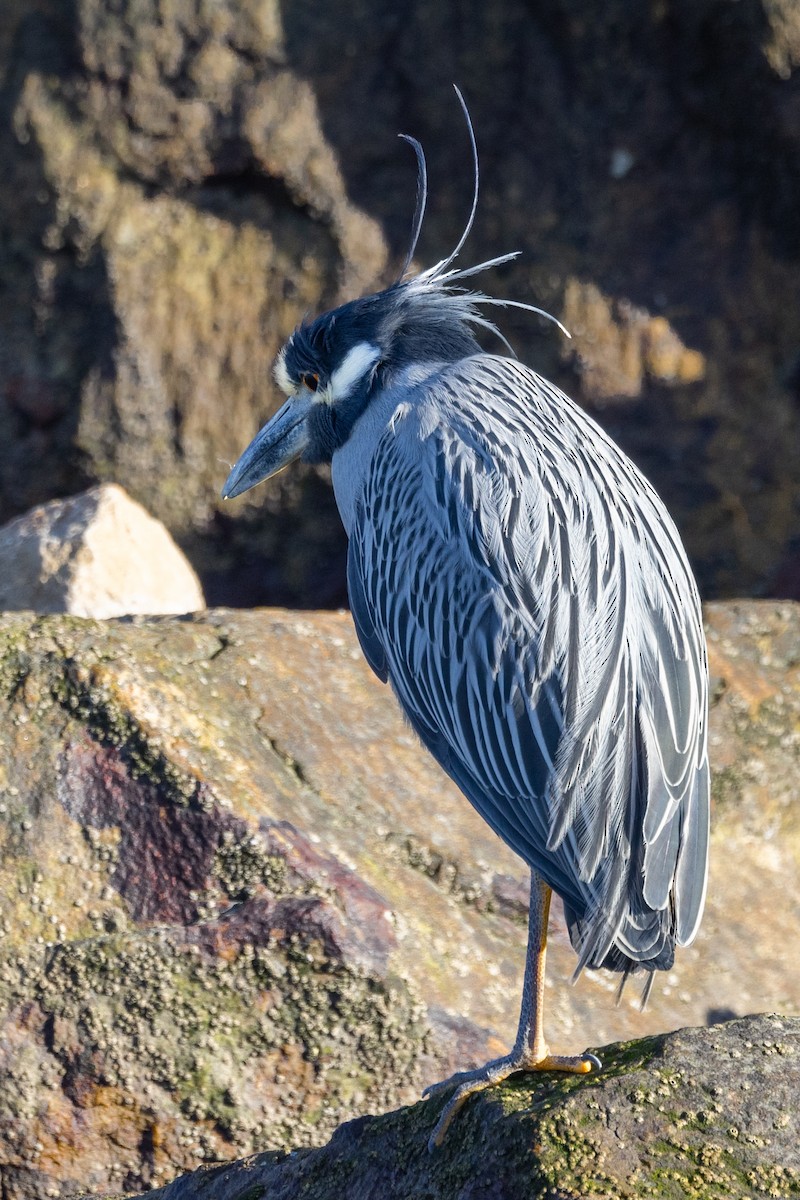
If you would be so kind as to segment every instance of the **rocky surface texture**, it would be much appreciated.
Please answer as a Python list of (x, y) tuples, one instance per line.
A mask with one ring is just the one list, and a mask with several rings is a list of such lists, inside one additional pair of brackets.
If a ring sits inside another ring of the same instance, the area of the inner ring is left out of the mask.
[(104, 483), (63, 501), (51, 501), (0, 527), (0, 611), (32, 610), (41, 613), (61, 612), (100, 619), (135, 614), (161, 615), (194, 612), (206, 607), (197, 576), (161, 522), (154, 519), (119, 486)]
[(429, 264), (455, 244), (469, 206), (472, 167), (450, 81), (465, 85), (484, 162), (482, 204), (468, 252), (474, 260), (518, 247), (524, 256), (485, 286), (562, 314), (575, 336), (568, 344), (525, 314), (506, 313), (501, 322), (521, 356), (577, 394), (644, 467), (675, 513), (708, 596), (758, 591), (800, 596), (800, 390), (800, 28), (795, 0), (539, 1), (508, 0), (469, 10), (451, 0), (422, 5), (260, 0), (70, 0), (6, 0), (0, 40), (0, 143), (5, 173), (0, 213), (0, 521), (98, 480), (115, 479), (164, 521), (189, 551), (212, 602), (344, 602), (343, 536), (322, 474), (290, 472), (264, 492), (220, 510), (218, 494), (228, 466), (276, 403), (268, 372), (276, 349), (302, 315), (391, 277), (403, 256), (413, 205), (413, 161), (395, 136), (402, 129), (423, 138), (431, 163), (431, 205), (419, 258)]
[(317, 1150), (262, 1154), (231, 1166), (195, 1172), (147, 1195), (153, 1200), (367, 1200), (403, 1200), (416, 1195), (431, 1200), (554, 1200), (579, 1200), (583, 1197), (652, 1198), (695, 1200), (800, 1196), (800, 1116), (795, 1102), (800, 1058), (800, 1020), (765, 1015), (605, 1048), (603, 1073), (582, 1079), (521, 1077), (472, 1100), (453, 1126), (443, 1148), (429, 1155), (425, 1142), (440, 1103), (423, 1104), (388, 1115), (357, 1120), (341, 1127), (327, 1145)]
[[(212, 611), (192, 617), (105, 622), (9, 613), (0, 619), (0, 1177), (4, 1200), (153, 1188), (201, 1164), (261, 1151), (324, 1144), (342, 1120), (416, 1101), (424, 1084), (499, 1052), (516, 1028), (524, 955), (527, 888), (523, 869), (437, 769), (404, 726), (391, 696), (365, 667), (347, 615)], [(615, 1008), (616, 979), (597, 972), (568, 987), (575, 960), (558, 913), (553, 913), (546, 1024), (553, 1049), (568, 1051), (767, 1009), (798, 1016), (800, 961), (792, 951), (800, 925), (800, 826), (797, 799), (800, 735), (800, 607), (754, 602), (711, 606), (707, 614), (713, 693), (711, 724), (715, 814), (709, 909), (697, 941), (657, 983), (649, 1010), (640, 1013), (633, 986)], [(643, 1121), (653, 1120), (662, 1094), (647, 1072), (633, 1086)], [(385, 1127), (398, 1142), (433, 1119), (424, 1108)], [(689, 1101), (688, 1096), (669, 1115), (728, 1105), (727, 1094)], [(715, 1087), (728, 1088), (731, 1054), (724, 1050)], [(780, 1160), (748, 1150), (747, 1171)], [(530, 1108), (530, 1085), (503, 1094)], [(685, 1116), (687, 1145), (705, 1118)], [(762, 1068), (764, 1032), (752, 1039)], [(729, 1163), (711, 1156), (703, 1170)]]
[[(384, 267), (385, 247), (377, 225), (349, 202), (335, 154), (322, 132), (315, 94), (290, 61), (277, 0), (228, 0), (211, 4), (49, 2), (34, 7), (13, 1), (6, 9), (0, 55), (3, 158), (9, 164), (0, 203), (0, 264), (4, 301), (0, 308), (0, 496), (3, 518), (98, 479), (119, 482), (184, 541), (208, 531), (227, 469), (275, 403), (270, 371), (274, 353), (303, 314), (363, 288)], [(299, 572), (291, 534), (301, 528), (305, 572), (311, 570), (313, 547), (330, 541), (331, 504), (318, 515), (324, 484), (313, 474), (288, 478), (274, 497), (284, 516), (269, 523), (262, 548), (278, 555), (289, 580)], [(228, 527), (219, 532), (214, 563), (221, 572), (235, 549)], [(306, 575), (299, 591), (315, 591)]]

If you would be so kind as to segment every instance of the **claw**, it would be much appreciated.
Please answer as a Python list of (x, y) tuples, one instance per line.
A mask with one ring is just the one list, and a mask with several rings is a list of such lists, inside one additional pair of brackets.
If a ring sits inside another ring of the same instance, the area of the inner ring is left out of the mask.
[(441, 1091), (451, 1083), (449, 1079), (445, 1081), (426, 1086), (422, 1092), (422, 1099), (426, 1100), (435, 1095)]
[(586, 1051), (582, 1056), (583, 1061), (590, 1063), (594, 1069), (598, 1071), (602, 1070), (602, 1062), (596, 1055), (588, 1051)]

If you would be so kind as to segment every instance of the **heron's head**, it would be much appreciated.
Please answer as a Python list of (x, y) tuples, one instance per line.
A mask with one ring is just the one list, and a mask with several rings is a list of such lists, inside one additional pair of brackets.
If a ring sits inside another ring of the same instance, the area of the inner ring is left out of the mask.
[(373, 397), (406, 369), (455, 361), (479, 351), (474, 328), (479, 325), (499, 333), (479, 312), (482, 304), (513, 305), (541, 313), (540, 309), (512, 301), (498, 300), (460, 286), (462, 280), (518, 256), (513, 252), (463, 270), (452, 267), (472, 227), (478, 198), (478, 164), (473, 129), (461, 93), (456, 90), (468, 123), (475, 173), (472, 211), (459, 243), (448, 257), (415, 277), (407, 275), (423, 222), (427, 192), (425, 157), (418, 141), (401, 134), (413, 147), (418, 161), (418, 192), (410, 248), (398, 280), (388, 288), (350, 302), (299, 326), (279, 353), (274, 368), (275, 381), (288, 399), (248, 446), (232, 470), (223, 490), (223, 498), (236, 497), (301, 456), (308, 462), (329, 462), (346, 440)]

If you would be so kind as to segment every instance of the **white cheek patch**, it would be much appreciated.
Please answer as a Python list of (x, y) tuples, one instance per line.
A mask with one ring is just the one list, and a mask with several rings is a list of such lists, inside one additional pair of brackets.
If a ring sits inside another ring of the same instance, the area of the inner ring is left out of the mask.
[(347, 397), (357, 385), (376, 364), (380, 356), (380, 349), (374, 344), (363, 342), (354, 346), (346, 355), (341, 363), (332, 374), (326, 392), (326, 400), (334, 405)]
[(274, 364), (273, 373), (276, 382), (279, 388), (288, 396), (294, 394), (297, 390), (290, 377), (286, 368), (285, 361), (285, 357), (286, 349), (284, 348), (279, 354)]

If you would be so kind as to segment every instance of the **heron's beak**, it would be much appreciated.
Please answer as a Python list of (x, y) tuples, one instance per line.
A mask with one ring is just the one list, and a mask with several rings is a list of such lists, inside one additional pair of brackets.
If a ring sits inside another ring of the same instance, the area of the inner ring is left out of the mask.
[(309, 437), (306, 423), (313, 404), (310, 395), (301, 395), (288, 400), (258, 433), (234, 466), (222, 490), (222, 499), (229, 499), (240, 495), (258, 483), (269, 478), (302, 454), (308, 443)]

